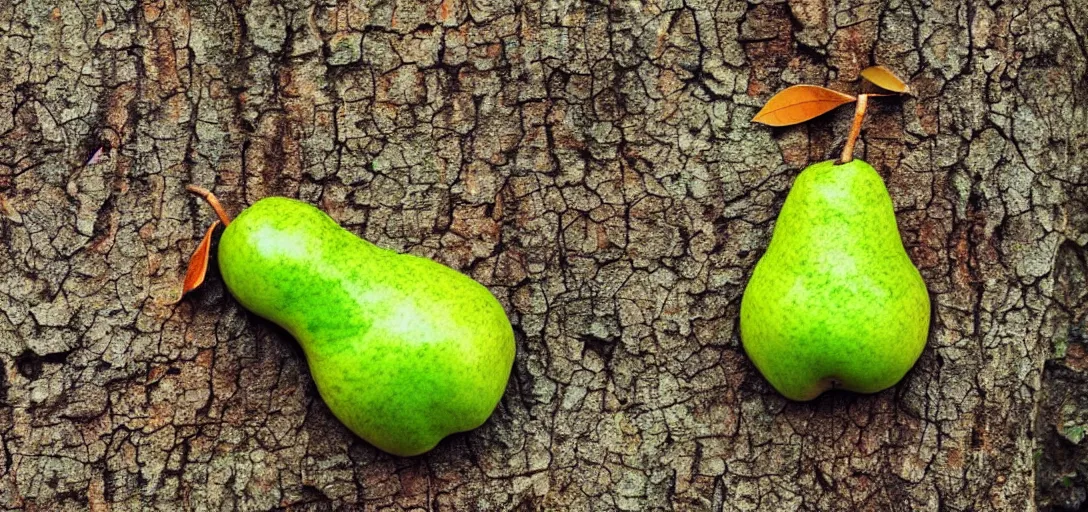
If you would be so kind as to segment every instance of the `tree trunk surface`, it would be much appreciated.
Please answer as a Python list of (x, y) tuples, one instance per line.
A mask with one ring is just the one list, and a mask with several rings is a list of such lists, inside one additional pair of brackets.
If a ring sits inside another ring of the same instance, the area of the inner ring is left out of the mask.
[[(1088, 2), (1081, 0), (703, 1), (367, 0), (4, 0), (0, 13), (0, 507), (36, 510), (264, 510), (281, 507), (381, 510), (1073, 510), (1086, 504), (1088, 399)], [(175, 304), (186, 263), (215, 214), (183, 187), (189, 183), (213, 189), (233, 215), (264, 196), (285, 195), (318, 205), (351, 231), (383, 247), (436, 259), (484, 283), (506, 307), (516, 332), (517, 356), (507, 390), (493, 417), (478, 431), (450, 436), (428, 455), (401, 459), (377, 451), (342, 427), (319, 398), (300, 348), (288, 334), (241, 308), (225, 290), (213, 258), (206, 285)], [(874, 98), (856, 154), (873, 165), (889, 185), (905, 246), (928, 284), (934, 308), (931, 331), (923, 357), (899, 385), (873, 396), (835, 392), (808, 403), (787, 402), (770, 387), (746, 358), (737, 333), (743, 287), (768, 243), (779, 209), (799, 169), (841, 151), (851, 118), (848, 107), (796, 128), (771, 129), (749, 121), (774, 92), (801, 82), (857, 93), (861, 69), (879, 63), (909, 78), (912, 98)]]

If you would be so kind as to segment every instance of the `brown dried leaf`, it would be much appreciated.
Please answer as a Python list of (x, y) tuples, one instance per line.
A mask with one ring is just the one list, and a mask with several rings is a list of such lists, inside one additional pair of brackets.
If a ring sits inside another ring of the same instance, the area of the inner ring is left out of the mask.
[(870, 82), (883, 89), (899, 93), (910, 93), (909, 88), (905, 82), (888, 69), (882, 66), (872, 66), (861, 71), (861, 76)]
[(210, 253), (211, 241), (213, 233), (220, 222), (217, 220), (210, 226), (202, 240), (194, 252), (190, 259), (188, 269), (184, 279), (181, 295), (182, 296), (195, 289), (201, 285), (205, 278)]
[(808, 85), (794, 85), (774, 95), (751, 121), (773, 126), (786, 126), (800, 123), (812, 119), (832, 110), (837, 107), (857, 100), (854, 96), (818, 86)]

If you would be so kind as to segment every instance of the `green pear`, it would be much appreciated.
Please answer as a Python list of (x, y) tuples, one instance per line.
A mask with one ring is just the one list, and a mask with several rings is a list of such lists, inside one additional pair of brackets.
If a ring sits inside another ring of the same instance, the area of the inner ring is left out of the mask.
[(429, 451), (446, 435), (479, 427), (493, 412), (507, 384), (515, 353), (513, 330), (501, 305), (485, 287), (456, 271), (428, 259), (382, 249), (345, 230), (321, 210), (300, 201), (271, 196), (245, 209), (222, 233), (218, 251), (219, 266), (227, 288), (245, 308), (283, 327), (300, 342), (318, 391), (335, 416), (360, 437), (386, 452), (407, 457)]
[(768, 249), (757, 264), (742, 298), (740, 325), (743, 347), (758, 369), (779, 392), (791, 400), (809, 400), (834, 387), (870, 394), (894, 386), (913, 365), (923, 350), (928, 333), (930, 306), (925, 283), (906, 253), (896, 223), (892, 201), (882, 180), (871, 166), (857, 159), (841, 165), (828, 161), (809, 166), (797, 178), (782, 207)]

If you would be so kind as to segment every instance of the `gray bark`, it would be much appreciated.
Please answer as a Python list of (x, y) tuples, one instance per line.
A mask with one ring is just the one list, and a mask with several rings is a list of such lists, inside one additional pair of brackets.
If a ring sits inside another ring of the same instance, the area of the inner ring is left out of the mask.
[[(1081, 0), (980, 1), (930, 0), (576, 2), (567, 0), (380, 1), (272, 0), (6, 0), (0, 11), (0, 507), (55, 510), (264, 509), (305, 505), (370, 509), (765, 510), (1023, 510), (1082, 506), (1088, 486), (1088, 285), (1088, 3)], [(213, 268), (204, 289), (173, 305), (187, 258), (214, 216), (183, 188), (191, 182), (214, 190), (233, 213), (268, 195), (286, 195), (317, 204), (351, 230), (381, 246), (437, 259), (485, 283), (505, 305), (516, 328), (518, 353), (510, 385), (496, 414), (478, 431), (451, 437), (426, 456), (404, 459), (383, 455), (345, 430), (322, 405), (294, 340), (233, 302)], [(905, 243), (928, 283), (935, 307), (927, 351), (902, 384), (873, 396), (833, 393), (810, 403), (790, 403), (776, 394), (749, 363), (738, 342), (737, 317), (743, 285), (768, 242), (778, 209), (800, 167), (835, 155), (849, 127), (847, 109), (800, 127), (772, 130), (748, 122), (764, 101), (788, 84), (809, 83), (857, 92), (859, 70), (878, 62), (909, 76), (914, 98), (875, 101), (857, 153), (886, 177)]]

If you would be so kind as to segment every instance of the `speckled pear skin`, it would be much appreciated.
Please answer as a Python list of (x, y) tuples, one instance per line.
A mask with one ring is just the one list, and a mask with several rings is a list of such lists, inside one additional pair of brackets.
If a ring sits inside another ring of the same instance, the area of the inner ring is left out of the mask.
[(930, 310), (928, 293), (921, 276), (904, 249), (896, 223), (892, 201), (880, 176), (867, 163), (856, 159), (840, 166), (829, 160), (809, 166), (797, 178), (782, 207), (768, 249), (757, 265), (742, 298), (740, 327), (743, 346), (758, 369), (781, 394), (795, 401), (811, 400), (833, 386), (870, 394), (895, 385), (919, 358), (927, 338)]
[(285, 328), (300, 342), (320, 394), (335, 416), (359, 436), (380, 449), (396, 455), (411, 456), (428, 451), (449, 434), (477, 428), (492, 414), (505, 388), (515, 354), (513, 330), (501, 305), (485, 287), (456, 271), (428, 259), (382, 249), (345, 230), (321, 210), (302, 202), (282, 197), (268, 197), (245, 209), (225, 230), (219, 243), (218, 260), (226, 286), (245, 308)]

